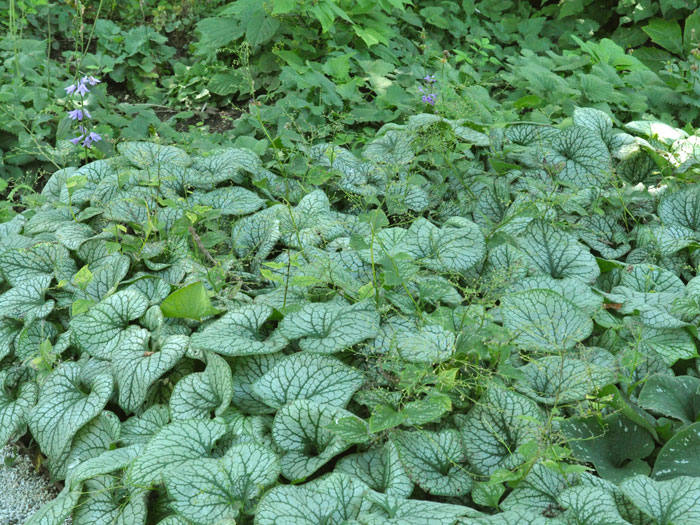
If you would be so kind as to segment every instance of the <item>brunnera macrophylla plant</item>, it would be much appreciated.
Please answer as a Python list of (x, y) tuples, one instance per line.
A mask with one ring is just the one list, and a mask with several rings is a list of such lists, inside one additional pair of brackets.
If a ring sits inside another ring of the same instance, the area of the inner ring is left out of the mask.
[[(617, 129), (609, 115), (594, 108), (577, 108), (570, 123), (514, 123), (497, 129), (431, 114), (412, 115), (404, 125), (387, 125), (356, 154), (333, 144), (315, 144), (305, 152), (311, 167), (330, 176), (308, 181), (272, 171), (253, 150), (229, 147), (196, 156), (176, 147), (143, 142), (121, 142), (116, 157), (54, 172), (34, 207), (0, 223), (0, 443), (32, 437), (52, 477), (65, 483), (61, 494), (29, 520), (29, 525), (104, 523), (212, 524), (425, 523), (435, 524), (568, 523), (697, 523), (700, 518), (700, 460), (688, 451), (697, 447), (697, 320), (700, 315), (697, 244), (700, 236), (700, 189), (689, 183), (699, 168), (694, 137), (658, 122), (634, 120)], [(436, 128), (453, 135), (453, 149), (469, 153), (469, 170), (433, 169), (415, 137)]]

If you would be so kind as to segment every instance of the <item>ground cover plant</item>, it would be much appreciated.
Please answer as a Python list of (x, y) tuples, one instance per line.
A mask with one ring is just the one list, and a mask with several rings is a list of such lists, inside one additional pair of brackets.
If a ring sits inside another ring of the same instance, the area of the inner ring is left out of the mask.
[[(28, 520), (29, 525), (104, 523), (178, 525), (233, 524), (694, 524), (700, 522), (700, 372), (697, 328), (700, 317), (700, 145), (696, 136), (696, 80), (700, 19), (695, 2), (586, 2), (542, 3), (425, 1), (213, 2), (66, 3), (10, 1), (0, 55), (0, 107), (4, 166), (0, 215), (0, 444), (19, 443), (61, 492)], [(230, 120), (209, 119), (228, 110)]]

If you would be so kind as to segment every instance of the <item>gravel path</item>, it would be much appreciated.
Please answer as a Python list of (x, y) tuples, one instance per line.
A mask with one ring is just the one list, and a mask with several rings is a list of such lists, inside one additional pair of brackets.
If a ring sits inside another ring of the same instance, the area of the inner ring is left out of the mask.
[(57, 491), (48, 483), (47, 479), (36, 473), (29, 457), (21, 453), (17, 447), (8, 445), (0, 450), (0, 525), (22, 525), (35, 512), (42, 506), (56, 496)]

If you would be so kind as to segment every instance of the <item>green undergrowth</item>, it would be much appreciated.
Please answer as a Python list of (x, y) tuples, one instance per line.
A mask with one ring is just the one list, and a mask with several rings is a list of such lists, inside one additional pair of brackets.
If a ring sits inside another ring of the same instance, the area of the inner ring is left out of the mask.
[(250, 149), (229, 147), (198, 154), (149, 142), (121, 142), (116, 156), (53, 172), (41, 191), (27, 195), (0, 226), (0, 443), (19, 438), (37, 445), (54, 480), (65, 483), (62, 493), (27, 522), (31, 525), (102, 523), (179, 525), (220, 523), (293, 524), (693, 524), (700, 520), (698, 361), (700, 191), (696, 184), (700, 167), (696, 136), (657, 121), (629, 121), (618, 128), (604, 111), (577, 107), (569, 120), (490, 127), (476, 121), (416, 113), (404, 125), (388, 124), (354, 152), (322, 142), (269, 165)]

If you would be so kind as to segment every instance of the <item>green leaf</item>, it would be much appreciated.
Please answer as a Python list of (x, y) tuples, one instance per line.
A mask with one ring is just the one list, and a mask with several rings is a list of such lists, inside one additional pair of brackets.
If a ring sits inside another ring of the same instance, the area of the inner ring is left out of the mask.
[(602, 478), (615, 482), (619, 482), (626, 478), (639, 474), (648, 474), (651, 469), (642, 459), (647, 457), (654, 449), (654, 443), (649, 433), (641, 427), (623, 417), (618, 414), (613, 414), (602, 419), (595, 416), (584, 418), (571, 418), (562, 422), (562, 430), (576, 458), (594, 464), (598, 473)]
[(265, 201), (252, 192), (241, 187), (229, 187), (219, 188), (206, 193), (195, 192), (189, 199), (190, 203), (194, 205), (208, 206), (218, 211), (223, 215), (247, 215), (255, 212), (264, 206)]
[(644, 476), (636, 476), (624, 481), (620, 486), (620, 490), (630, 499), (632, 503), (653, 520), (656, 525), (691, 525), (700, 521), (700, 479), (698, 478), (684, 476), (664, 481), (657, 481)]
[[(20, 287), (25, 283), (36, 279), (56, 276), (60, 279), (74, 274), (77, 270), (74, 263), (70, 257), (68, 250), (58, 244), (40, 243), (30, 248), (22, 249), (12, 249), (0, 253), (0, 273), (11, 285)], [(48, 279), (46, 286), (50, 283), (51, 279)]]
[(281, 408), (275, 416), (272, 428), (272, 437), (275, 443), (283, 453), (281, 460), (282, 475), (291, 480), (303, 479), (311, 475), (337, 455), (347, 449), (351, 445), (326, 428), (333, 422), (344, 417), (356, 417), (352, 413), (340, 408), (329, 405), (320, 404), (307, 400), (298, 400)]
[(48, 289), (51, 280), (51, 276), (45, 276), (22, 282), (20, 286), (11, 289), (0, 295), (0, 316), (18, 320), (24, 320), (27, 324), (38, 318), (43, 318), (49, 315), (53, 310), (55, 305), (55, 301), (51, 299), (45, 300), (45, 294)]
[(387, 441), (381, 448), (372, 448), (365, 452), (342, 457), (336, 465), (334, 471), (355, 476), (375, 491), (400, 498), (408, 498), (413, 491), (413, 485), (400, 460), (396, 447), (391, 441)]
[(257, 497), (263, 488), (275, 482), (280, 474), (279, 463), (275, 454), (264, 446), (251, 443), (233, 445), (221, 459), (194, 459), (186, 461), (176, 469), (172, 470), (165, 475), (165, 485), (172, 502), (172, 507), (181, 515), (196, 524), (206, 525), (228, 519), (235, 519), (244, 505)]
[(397, 351), (396, 352), (401, 359), (411, 363), (439, 363), (450, 359), (454, 354), (456, 350), (456, 338), (454, 334), (437, 325), (428, 325), (416, 332), (411, 331), (399, 334), (398, 340), (396, 344)]
[(184, 356), (188, 346), (188, 337), (180, 335), (167, 337), (161, 347), (153, 351), (147, 346), (149, 332), (145, 330), (131, 332), (123, 338), (120, 344), (112, 353), (112, 372), (117, 382), (119, 394), (119, 404), (127, 413), (132, 412), (142, 405), (152, 384), (166, 372), (175, 366), (180, 359)]
[(142, 454), (136, 458), (127, 471), (128, 482), (136, 486), (148, 486), (158, 483), (162, 477), (179, 468), (188, 460), (208, 457), (215, 443), (226, 431), (226, 426), (221, 420), (190, 420), (174, 422), (160, 429), (150, 440), (143, 450)]
[(406, 251), (426, 267), (432, 270), (440, 272), (466, 272), (482, 259), (485, 254), (485, 243), (484, 238), (478, 226), (469, 220), (459, 217), (452, 217), (446, 221), (442, 228), (438, 228), (426, 219), (420, 218), (412, 223), (406, 239)]
[(369, 429), (371, 433), (377, 433), (400, 425), (406, 420), (407, 416), (404, 412), (398, 412), (388, 405), (381, 404), (375, 407), (369, 420)]
[(391, 434), (391, 440), (397, 448), (400, 459), (412, 481), (431, 494), (441, 496), (461, 496), (466, 494), (471, 490), (472, 482), (465, 464), (466, 459), (459, 433), (452, 429), (446, 429), (439, 432), (430, 432), (421, 430), (412, 432), (396, 431)]
[(122, 489), (123, 484), (120, 478), (112, 476), (101, 476), (86, 481), (84, 487), (85, 494), (80, 500), (72, 516), (72, 522), (76, 525), (88, 525), (98, 523), (108, 523), (116, 525), (145, 525), (146, 521), (147, 508), (146, 491), (141, 489), (130, 489), (121, 494), (122, 498), (115, 498), (113, 494)]
[(651, 39), (655, 43), (668, 51), (677, 55), (683, 55), (683, 41), (681, 33), (681, 28), (677, 20), (655, 18), (650, 21), (649, 24), (641, 28)]
[(642, 408), (669, 417), (680, 420), (687, 425), (695, 422), (700, 412), (700, 379), (690, 376), (677, 376), (653, 375), (645, 383), (639, 395), (638, 402)]
[(323, 403), (340, 407), (345, 407), (355, 391), (363, 385), (363, 376), (359, 371), (346, 365), (334, 358), (316, 354), (296, 353), (279, 361), (252, 385), (252, 390), (257, 397), (272, 408), (278, 409), (287, 404), (299, 399), (307, 399), (319, 403)]
[(300, 310), (286, 315), (280, 324), (279, 330), (282, 336), (292, 340), (300, 339), (298, 343), (301, 349), (310, 352), (328, 354), (338, 352), (377, 335), (379, 330), (379, 316), (376, 310), (367, 300), (353, 305), (346, 305), (339, 303), (317, 303), (304, 305)]
[(245, 36), (247, 41), (254, 47), (264, 44), (272, 38), (281, 24), (276, 18), (268, 17), (261, 4), (259, 9), (250, 14), (245, 23), (246, 28), (246, 32)]
[(545, 289), (534, 289), (508, 295), (502, 298), (502, 312), (504, 326), (514, 335), (516, 343), (530, 350), (556, 353), (573, 348), (578, 342), (588, 337), (592, 332), (593, 324), (589, 316), (570, 301), (555, 292)]
[(364, 494), (367, 488), (363, 483), (356, 478), (342, 473), (333, 473), (300, 486), (290, 485), (279, 485), (265, 494), (258, 505), (256, 512), (256, 525), (278, 525), (282, 524), (307, 525), (317, 525), (321, 523), (342, 523), (357, 518), (360, 512)]
[(178, 381), (171, 395), (170, 402), (170, 411), (172, 420), (184, 420), (201, 418), (206, 420), (213, 411), (217, 416), (221, 415), (228, 407), (233, 394), (233, 384), (231, 368), (227, 361), (217, 354), (209, 352), (206, 355), (207, 366), (204, 372), (189, 374)]
[(500, 508), (510, 511), (528, 512), (541, 517), (545, 512), (555, 510), (559, 505), (558, 500), (562, 491), (574, 484), (577, 480), (571, 476), (567, 479), (564, 475), (544, 466), (541, 462), (536, 462), (526, 476), (501, 503)]
[(27, 416), (32, 408), (36, 403), (38, 395), (38, 388), (36, 384), (32, 382), (23, 382), (15, 389), (9, 388), (14, 385), (8, 384), (9, 371), (3, 369), (0, 373), (0, 445), (3, 446), (23, 427), (27, 420)]
[(491, 386), (472, 409), (465, 415), (454, 416), (460, 430), (467, 460), (479, 474), (488, 475), (501, 468), (511, 469), (522, 463), (525, 459), (517, 451), (518, 447), (537, 439), (540, 426), (543, 420), (541, 412), (535, 403), (529, 399), (498, 386)]
[(272, 307), (256, 304), (243, 304), (235, 307), (222, 317), (210, 324), (202, 331), (192, 335), (191, 340), (192, 346), (212, 351), (226, 356), (242, 356), (262, 354), (269, 354), (277, 352), (286, 346), (288, 342), (281, 330), (273, 332), (267, 339), (261, 332), (261, 328), (272, 313)]
[(123, 337), (129, 332), (127, 328), (129, 321), (137, 319), (144, 314), (149, 305), (148, 299), (142, 294), (134, 290), (122, 290), (110, 296), (96, 305), (87, 312), (71, 320), (71, 327), (80, 346), (92, 356), (102, 359), (111, 359), (113, 350), (119, 347)]
[(160, 307), (164, 317), (192, 319), (199, 321), (203, 318), (221, 313), (221, 311), (213, 307), (208, 296), (206, 289), (202, 282), (195, 282), (179, 289), (172, 293), (161, 303)]
[(191, 161), (189, 157), (184, 151), (179, 148), (172, 146), (161, 145), (150, 142), (123, 142), (118, 144), (117, 148), (120, 154), (136, 167), (148, 171), (157, 171), (171, 165), (186, 167), (190, 165)]
[(519, 244), (530, 267), (534, 270), (558, 279), (569, 277), (576, 278), (585, 282), (593, 282), (601, 272), (592, 254), (586, 249), (571, 235), (556, 228), (548, 222), (540, 219), (531, 222), (523, 236), (519, 240)]
[(548, 164), (563, 164), (563, 169), (557, 173), (557, 178), (563, 182), (582, 187), (595, 186), (605, 182), (611, 174), (611, 161), (610, 154), (606, 145), (597, 133), (587, 128), (574, 125), (563, 130), (552, 137), (550, 146), (551, 150), (545, 153), (545, 159)]
[(668, 193), (661, 200), (658, 206), (658, 215), (662, 222), (667, 226), (682, 226), (690, 229), (696, 232), (700, 231), (700, 191), (693, 186), (687, 186), (679, 190)]
[(70, 445), (71, 441), (80, 428), (102, 411), (110, 397), (113, 389), (113, 380), (109, 374), (98, 374), (87, 384), (83, 384), (80, 377), (81, 369), (77, 363), (67, 362), (60, 365), (48, 378), (41, 389), (38, 403), (31, 411), (28, 418), (29, 428), (44, 454), (54, 460), (62, 456)]
[(585, 399), (587, 395), (609, 384), (614, 384), (617, 380), (616, 370), (611, 368), (569, 357), (547, 356), (529, 363), (519, 369), (523, 374), (523, 379), (516, 384), (516, 389), (538, 402), (548, 405), (555, 405), (568, 404)]
[(577, 523), (582, 523), (593, 525), (627, 525), (629, 522), (622, 518), (619, 513), (614, 495), (607, 491), (599, 487), (587, 486), (577, 486), (565, 490), (559, 497), (562, 506), (568, 509), (577, 521)]
[(659, 453), (654, 464), (653, 479), (662, 480), (676, 478), (680, 476), (691, 476), (695, 478), (700, 478), (700, 422), (691, 424), (683, 428), (667, 441)]
[[(369, 143), (363, 150), (362, 155), (369, 160), (377, 163), (396, 164), (408, 164), (413, 160), (414, 156), (411, 137), (405, 132), (394, 130), (389, 130), (385, 134)], [(372, 39), (374, 44), (378, 43), (376, 39)]]

